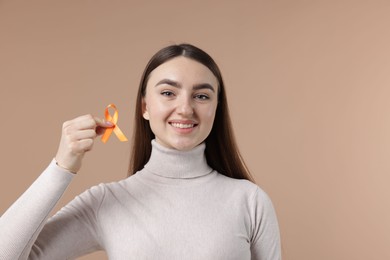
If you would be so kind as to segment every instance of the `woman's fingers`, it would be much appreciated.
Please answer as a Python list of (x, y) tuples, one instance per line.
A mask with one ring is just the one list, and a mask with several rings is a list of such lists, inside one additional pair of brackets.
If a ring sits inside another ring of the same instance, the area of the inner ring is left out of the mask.
[(93, 146), (94, 142), (95, 141), (91, 138), (89, 139), (84, 139), (75, 141), (71, 143), (71, 147), (74, 153), (83, 154), (86, 152), (91, 150)]
[(70, 135), (71, 141), (79, 141), (85, 139), (92, 139), (96, 138), (97, 134), (95, 130), (96, 129), (88, 129), (84, 130), (80, 130), (76, 131)]
[(95, 119), (97, 126), (95, 130), (95, 131), (97, 135), (101, 135), (105, 132), (106, 128), (114, 127), (114, 124), (110, 122), (99, 118), (95, 118)]
[(84, 115), (68, 121), (67, 121), (63, 124), (63, 128), (66, 129), (70, 128), (70, 130), (75, 130), (92, 129), (96, 128), (97, 125), (101, 125), (101, 119), (94, 117), (91, 115)]
[(63, 166), (65, 168), (70, 169), (74, 172), (77, 172), (81, 166), (81, 162), (85, 152), (87, 152), (91, 150), (93, 146), (95, 138), (100, 134), (102, 134), (106, 128), (113, 127), (113, 124), (102, 119), (95, 117), (91, 115), (83, 115), (68, 121), (64, 122), (62, 130), (62, 134), (60, 143), (59, 148), (57, 152), (56, 159), (59, 165)]
[[(72, 138), (72, 140), (78, 140), (81, 138), (78, 134), (78, 132), (85, 130), (94, 130), (96, 134), (96, 129), (103, 129), (115, 126), (112, 123), (96, 117), (94, 117), (90, 115), (85, 115), (76, 118), (72, 120), (65, 122), (63, 128), (64, 133), (71, 136), (76, 135), (76, 139)], [(87, 139), (91, 136), (86, 136)], [(92, 134), (93, 133), (89, 131)]]
[(97, 118), (99, 117), (94, 117), (95, 122), (98, 127), (101, 127), (106, 128), (113, 127), (114, 125), (114, 124), (110, 122), (103, 119)]

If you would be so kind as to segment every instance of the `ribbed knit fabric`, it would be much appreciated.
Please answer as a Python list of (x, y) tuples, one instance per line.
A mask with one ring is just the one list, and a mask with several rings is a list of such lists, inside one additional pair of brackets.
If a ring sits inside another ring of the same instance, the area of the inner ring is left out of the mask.
[(279, 229), (275, 213), (269, 197), (257, 186), (249, 181), (232, 179), (213, 171), (207, 164), (204, 154), (205, 145), (202, 144), (190, 151), (184, 152), (168, 149), (152, 141), (152, 152), (150, 160), (141, 171), (122, 181), (95, 186), (80, 195), (47, 221), (47, 216), (72, 179), (72, 175), (58, 168), (53, 162), (29, 189), (0, 219), (0, 260), (31, 259), (72, 259), (96, 250), (105, 250), (111, 260), (133, 259), (214, 259), (250, 259), (273, 260), (281, 259)]

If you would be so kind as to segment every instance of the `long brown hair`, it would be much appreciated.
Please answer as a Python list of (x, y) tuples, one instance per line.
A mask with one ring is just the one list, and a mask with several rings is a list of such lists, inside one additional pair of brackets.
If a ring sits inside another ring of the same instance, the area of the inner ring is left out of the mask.
[(238, 179), (246, 179), (254, 181), (239, 152), (233, 132), (222, 75), (215, 61), (204, 51), (190, 44), (182, 44), (178, 45), (172, 45), (164, 48), (159, 51), (151, 58), (146, 67), (141, 78), (137, 95), (134, 125), (133, 144), (128, 174), (131, 175), (142, 169), (148, 161), (150, 157), (152, 148), (151, 144), (151, 140), (155, 138), (148, 121), (143, 118), (142, 101), (146, 93), (146, 86), (151, 72), (160, 65), (175, 57), (182, 56), (192, 59), (206, 66), (214, 75), (219, 83), (218, 104), (212, 129), (205, 141), (206, 146), (205, 153), (207, 162), (213, 169), (226, 176)]

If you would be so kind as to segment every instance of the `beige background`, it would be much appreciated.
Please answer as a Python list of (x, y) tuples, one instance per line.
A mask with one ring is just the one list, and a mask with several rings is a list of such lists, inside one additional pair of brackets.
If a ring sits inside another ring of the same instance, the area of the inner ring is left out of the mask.
[[(119, 126), (130, 138), (137, 84), (146, 62), (155, 51), (171, 43), (190, 42), (208, 51), (221, 67), (225, 79), (236, 135), (242, 152), (259, 185), (271, 196), (278, 214), (282, 235), (284, 260), (301, 260), (390, 259), (388, 247), (390, 240), (390, 162), (390, 75), (390, 1), (293, 1), (289, 0), (265, 1), (123, 1), (74, 0), (70, 1), (9, 1), (0, 1), (0, 39), (1, 153), (0, 214), (33, 182), (51, 160), (57, 148), (62, 122), (85, 113), (103, 116), (104, 107), (111, 102), (119, 106)], [(82, 191), (95, 184), (118, 180), (126, 176), (130, 145), (111, 138), (105, 145), (98, 141), (93, 150), (86, 158), (83, 169), (71, 185), (56, 210)], [(96, 253), (81, 259), (106, 259), (104, 253)]]

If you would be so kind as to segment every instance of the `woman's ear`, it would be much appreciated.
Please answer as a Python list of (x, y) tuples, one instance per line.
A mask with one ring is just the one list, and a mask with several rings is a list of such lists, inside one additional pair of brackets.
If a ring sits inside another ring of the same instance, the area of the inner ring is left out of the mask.
[(147, 105), (145, 100), (143, 97), (142, 102), (142, 113), (143, 117), (145, 120), (149, 120), (149, 114), (147, 109)]

